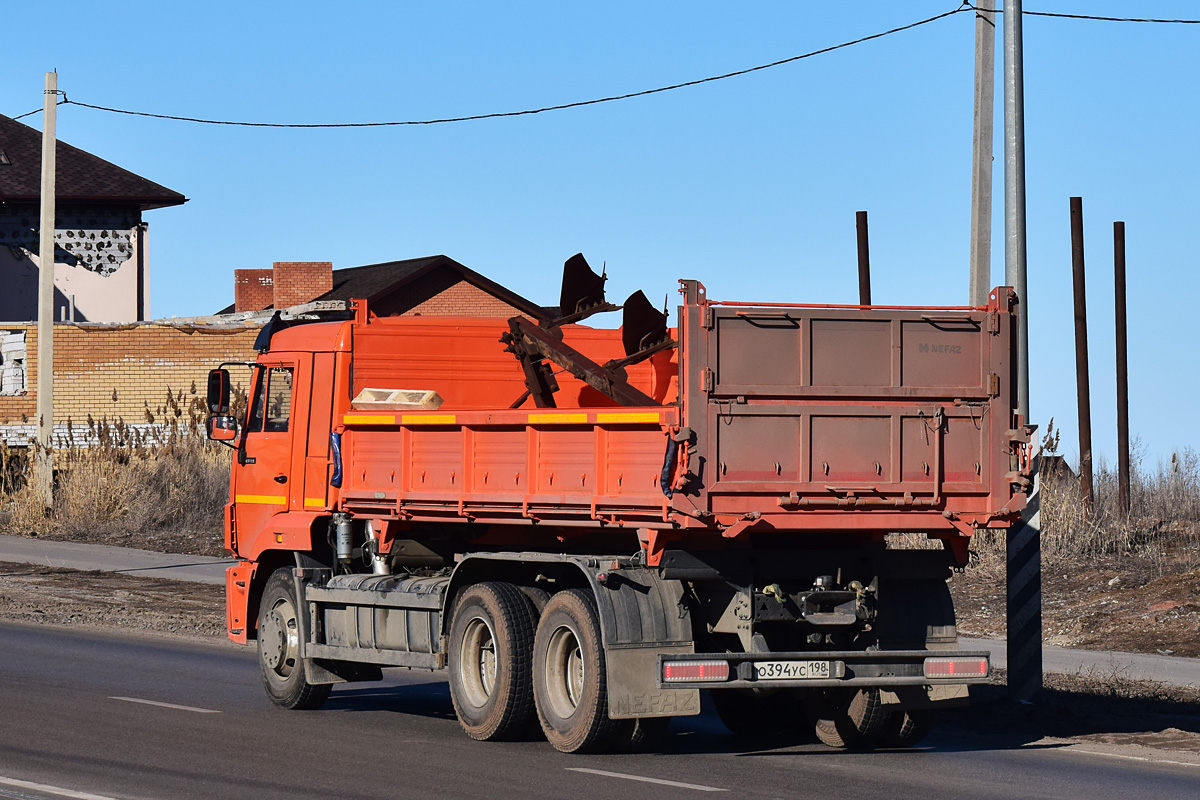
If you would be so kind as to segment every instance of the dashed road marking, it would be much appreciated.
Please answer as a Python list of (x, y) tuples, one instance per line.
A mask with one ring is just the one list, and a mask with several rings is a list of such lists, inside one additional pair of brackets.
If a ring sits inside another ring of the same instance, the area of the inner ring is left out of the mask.
[(728, 790), (721, 788), (703, 785), (680, 782), (668, 780), (607, 771), (584, 768), (566, 768), (568, 771), (572, 771), (602, 776), (648, 783), (709, 792), (723, 792)]
[(129, 697), (116, 696), (108, 698), (115, 700), (161, 707), (198, 713), (214, 714), (222, 712), (217, 710), (207, 709), (151, 700)]
[(26, 781), (0, 776), (0, 785), (29, 790), (79, 800), (116, 800), (108, 796), (78, 791), (50, 785)]

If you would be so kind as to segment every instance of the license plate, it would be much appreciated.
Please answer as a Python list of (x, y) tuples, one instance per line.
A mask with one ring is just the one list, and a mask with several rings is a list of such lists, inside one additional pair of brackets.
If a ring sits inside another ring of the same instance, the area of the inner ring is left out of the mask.
[(826, 661), (804, 660), (806, 661), (769, 661), (753, 662), (753, 674), (755, 680), (789, 680), (826, 679), (833, 677), (832, 662)]

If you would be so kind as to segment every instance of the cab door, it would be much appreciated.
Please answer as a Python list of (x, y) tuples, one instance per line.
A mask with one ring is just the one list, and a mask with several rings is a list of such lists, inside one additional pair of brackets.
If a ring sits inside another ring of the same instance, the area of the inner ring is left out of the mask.
[(287, 510), (291, 504), (293, 483), (300, 490), (301, 481), (293, 477), (293, 444), (299, 425), (297, 394), (303, 379), (295, 359), (274, 360), (260, 364), (256, 377), (247, 420), (236, 456), (234, 492), (236, 515), (236, 551), (244, 558), (254, 558), (271, 543), (262, 536), (272, 517)]

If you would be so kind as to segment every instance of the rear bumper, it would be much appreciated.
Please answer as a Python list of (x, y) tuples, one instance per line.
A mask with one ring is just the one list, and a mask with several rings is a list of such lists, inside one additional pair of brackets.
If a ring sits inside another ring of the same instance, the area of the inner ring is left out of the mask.
[[(848, 687), (893, 689), (901, 687), (978, 684), (991, 682), (990, 652), (971, 650), (894, 650), (890, 651), (815, 651), (764, 653), (704, 653), (660, 655), (658, 661), (658, 687), (665, 688), (725, 689), (774, 688), (825, 688)], [(830, 662), (829, 677), (779, 678), (756, 678), (756, 665), (771, 662)], [(664, 680), (664, 665), (682, 665), (689, 662), (728, 663), (728, 677), (723, 679), (689, 680)], [(982, 671), (969, 673), (932, 676), (926, 672), (926, 661), (932, 659), (970, 660), (983, 659), (986, 663)]]

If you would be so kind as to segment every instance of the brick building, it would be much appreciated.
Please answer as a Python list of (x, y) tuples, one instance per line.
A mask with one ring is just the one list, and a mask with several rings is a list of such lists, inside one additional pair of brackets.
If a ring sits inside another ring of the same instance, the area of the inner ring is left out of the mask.
[[(60, 323), (54, 326), (55, 444), (88, 443), (88, 417), (95, 423), (119, 424), (139, 429), (186, 417), (191, 398), (204, 395), (207, 372), (224, 361), (253, 360), (256, 355), (253, 346), (261, 321), (230, 324), (138, 324), (123, 326)], [(0, 393), (0, 439), (10, 445), (21, 446), (36, 438), (37, 324), (0, 324), (9, 355), (23, 355), (23, 392)], [(17, 351), (12, 342), (20, 342), (24, 351)], [(167, 402), (168, 391), (176, 403)]]
[(551, 312), (444, 255), (427, 257), (335, 270), (330, 262), (276, 262), (271, 269), (240, 269), (235, 271), (235, 304), (218, 313), (222, 314), (286, 308), (311, 302), (337, 303), (359, 298), (366, 299), (374, 313), (384, 316), (405, 315), (450, 316), (487, 316), (508, 317), (519, 313), (541, 320)]

